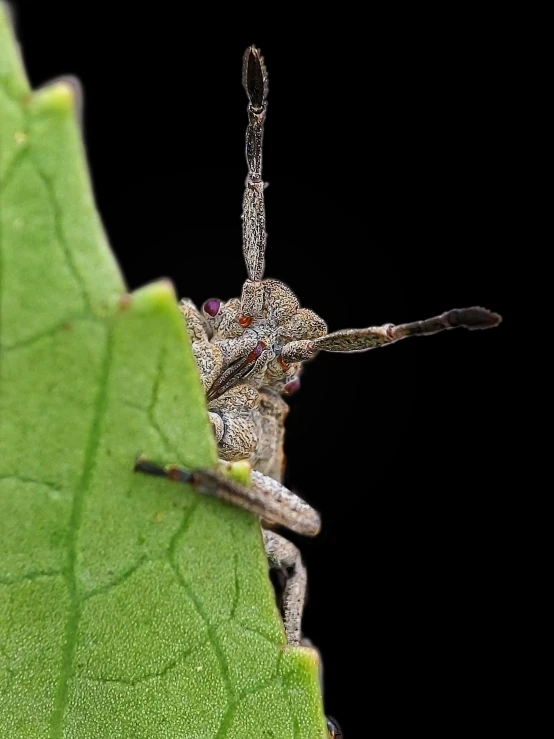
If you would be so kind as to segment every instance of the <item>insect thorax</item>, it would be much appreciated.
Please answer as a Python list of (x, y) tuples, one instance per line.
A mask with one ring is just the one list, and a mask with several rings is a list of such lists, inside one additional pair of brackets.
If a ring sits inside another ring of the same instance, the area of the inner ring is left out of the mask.
[(310, 339), (325, 335), (327, 328), (324, 321), (312, 311), (300, 308), (298, 299), (286, 285), (276, 280), (268, 279), (259, 283), (263, 292), (257, 311), (249, 317), (244, 314), (244, 301), (235, 297), (225, 302), (215, 299), (207, 300), (199, 311), (190, 300), (182, 300), (181, 307), (186, 321), (201, 379), (207, 398), (210, 417), (219, 446), (220, 457), (228, 460), (249, 459), (255, 468), (277, 478), (281, 478), (283, 425), (288, 409), (281, 396), (290, 394), (298, 389), (302, 362), (287, 363), (282, 358), (282, 348), (293, 341)]

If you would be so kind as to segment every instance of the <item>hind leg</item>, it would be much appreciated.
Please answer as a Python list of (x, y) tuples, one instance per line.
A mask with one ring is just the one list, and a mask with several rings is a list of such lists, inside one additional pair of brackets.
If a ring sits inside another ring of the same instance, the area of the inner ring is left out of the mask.
[(307, 573), (297, 547), (283, 537), (271, 531), (263, 530), (265, 548), (269, 563), (271, 568), (284, 569), (287, 573), (287, 580), (283, 595), (283, 621), (288, 644), (294, 646), (299, 645), (301, 636), (301, 620), (305, 602), (307, 583)]
[[(139, 456), (135, 464), (136, 471), (166, 478), (178, 482), (190, 484), (196, 492), (213, 497), (243, 508), (272, 524), (285, 526), (298, 533), (313, 536), (319, 532), (320, 521), (318, 513), (301, 499), (278, 482), (257, 471), (252, 471), (250, 488), (239, 484), (217, 470), (209, 469), (188, 470), (175, 466), (160, 467)], [(283, 618), (287, 642), (291, 645), (300, 645), (301, 623), (306, 593), (307, 575), (298, 548), (283, 537), (269, 530), (264, 530), (263, 534), (266, 553), (271, 567), (287, 570), (287, 581), (283, 596)]]

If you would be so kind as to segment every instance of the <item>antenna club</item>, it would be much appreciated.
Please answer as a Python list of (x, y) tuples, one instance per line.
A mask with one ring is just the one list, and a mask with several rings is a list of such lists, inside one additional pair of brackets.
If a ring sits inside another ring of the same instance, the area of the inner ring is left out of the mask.
[(253, 45), (246, 49), (243, 59), (243, 64), (242, 83), (246, 91), (251, 106), (255, 111), (260, 112), (264, 107), (268, 90), (267, 81), (267, 73), (263, 58), (259, 49)]

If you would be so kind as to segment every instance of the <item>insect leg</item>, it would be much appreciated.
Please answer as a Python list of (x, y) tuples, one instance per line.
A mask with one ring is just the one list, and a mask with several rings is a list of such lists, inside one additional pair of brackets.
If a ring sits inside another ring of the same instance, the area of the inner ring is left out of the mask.
[(243, 286), (242, 297), (242, 320), (247, 326), (248, 319), (261, 313), (263, 301), (263, 287), (261, 280), (263, 276), (266, 243), (264, 191), (264, 184), (261, 177), (263, 132), (267, 106), (267, 75), (264, 63), (259, 50), (252, 46), (246, 50), (243, 61), (243, 84), (248, 97), (248, 125), (246, 135), (246, 155), (248, 170), (243, 201), (242, 219), (243, 223), (243, 253), (247, 269), (248, 279)]
[(179, 308), (184, 317), (187, 330), (192, 343), (199, 341), (206, 342), (210, 339), (212, 331), (207, 321), (191, 300), (185, 298), (180, 301)]
[(327, 727), (329, 734), (329, 739), (342, 739), (343, 735), (342, 731), (336, 721), (333, 717), (327, 716), (326, 719), (327, 723)]
[(265, 529), (263, 534), (266, 553), (271, 567), (288, 571), (286, 584), (283, 596), (283, 621), (288, 644), (295, 646), (300, 644), (301, 622), (306, 594), (307, 580), (307, 574), (306, 569), (302, 562), (300, 554), (296, 546), (281, 536)]
[(256, 470), (251, 471), (251, 489), (255, 490), (258, 496), (268, 501), (268, 511), (261, 516), (268, 522), (282, 525), (300, 534), (313, 537), (319, 533), (321, 525), (320, 515), (302, 499), (279, 482)]
[(258, 437), (255, 419), (255, 410), (259, 400), (259, 393), (257, 389), (246, 383), (238, 383), (231, 387), (219, 397), (208, 403), (209, 415), (218, 445), (218, 456), (226, 461), (233, 461), (249, 459), (258, 446)]
[(227, 461), (237, 461), (247, 459), (255, 452), (258, 441), (255, 424), (250, 413), (241, 413), (218, 408), (208, 414), (216, 436), (219, 457)]
[(212, 497), (216, 497), (235, 506), (242, 508), (272, 524), (281, 525), (303, 535), (314, 536), (320, 531), (320, 518), (317, 512), (301, 499), (278, 482), (256, 471), (251, 472), (251, 485), (247, 487), (236, 482), (217, 470), (205, 468), (190, 470), (173, 465), (163, 467), (152, 463), (140, 456), (135, 463), (135, 471), (166, 478), (178, 482), (190, 484), (196, 492)]

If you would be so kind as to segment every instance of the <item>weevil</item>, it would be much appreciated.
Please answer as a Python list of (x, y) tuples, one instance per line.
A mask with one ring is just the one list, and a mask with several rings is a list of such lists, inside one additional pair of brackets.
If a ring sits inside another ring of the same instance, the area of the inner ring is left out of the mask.
[[(240, 486), (216, 470), (183, 470), (173, 466), (162, 468), (139, 458), (137, 470), (192, 484), (199, 492), (216, 496), (250, 511), (266, 522), (284, 526), (301, 534), (315, 536), (320, 528), (320, 518), (316, 511), (281, 483), (284, 470), (284, 426), (289, 407), (284, 398), (299, 389), (303, 365), (321, 352), (361, 352), (389, 345), (407, 337), (427, 335), (454, 328), (485, 329), (498, 325), (502, 317), (481, 307), (454, 309), (428, 319), (397, 325), (390, 324), (328, 332), (326, 322), (310, 309), (301, 307), (298, 298), (288, 286), (277, 280), (263, 277), (266, 241), (264, 193), (265, 184), (262, 179), (262, 145), (267, 107), (268, 77), (261, 51), (252, 45), (244, 53), (242, 81), (248, 97), (246, 143), (247, 174), (242, 209), (243, 253), (247, 274), (240, 297), (227, 300), (209, 298), (199, 309), (187, 298), (180, 303), (207, 401), (209, 416), (222, 464), (246, 459), (252, 468), (251, 487)], [(288, 644), (295, 645), (301, 642), (301, 621), (306, 589), (306, 571), (297, 548), (280, 535), (267, 528), (262, 531), (270, 566), (290, 571), (283, 596), (283, 621)], [(330, 736), (340, 736), (340, 730), (330, 722)]]

